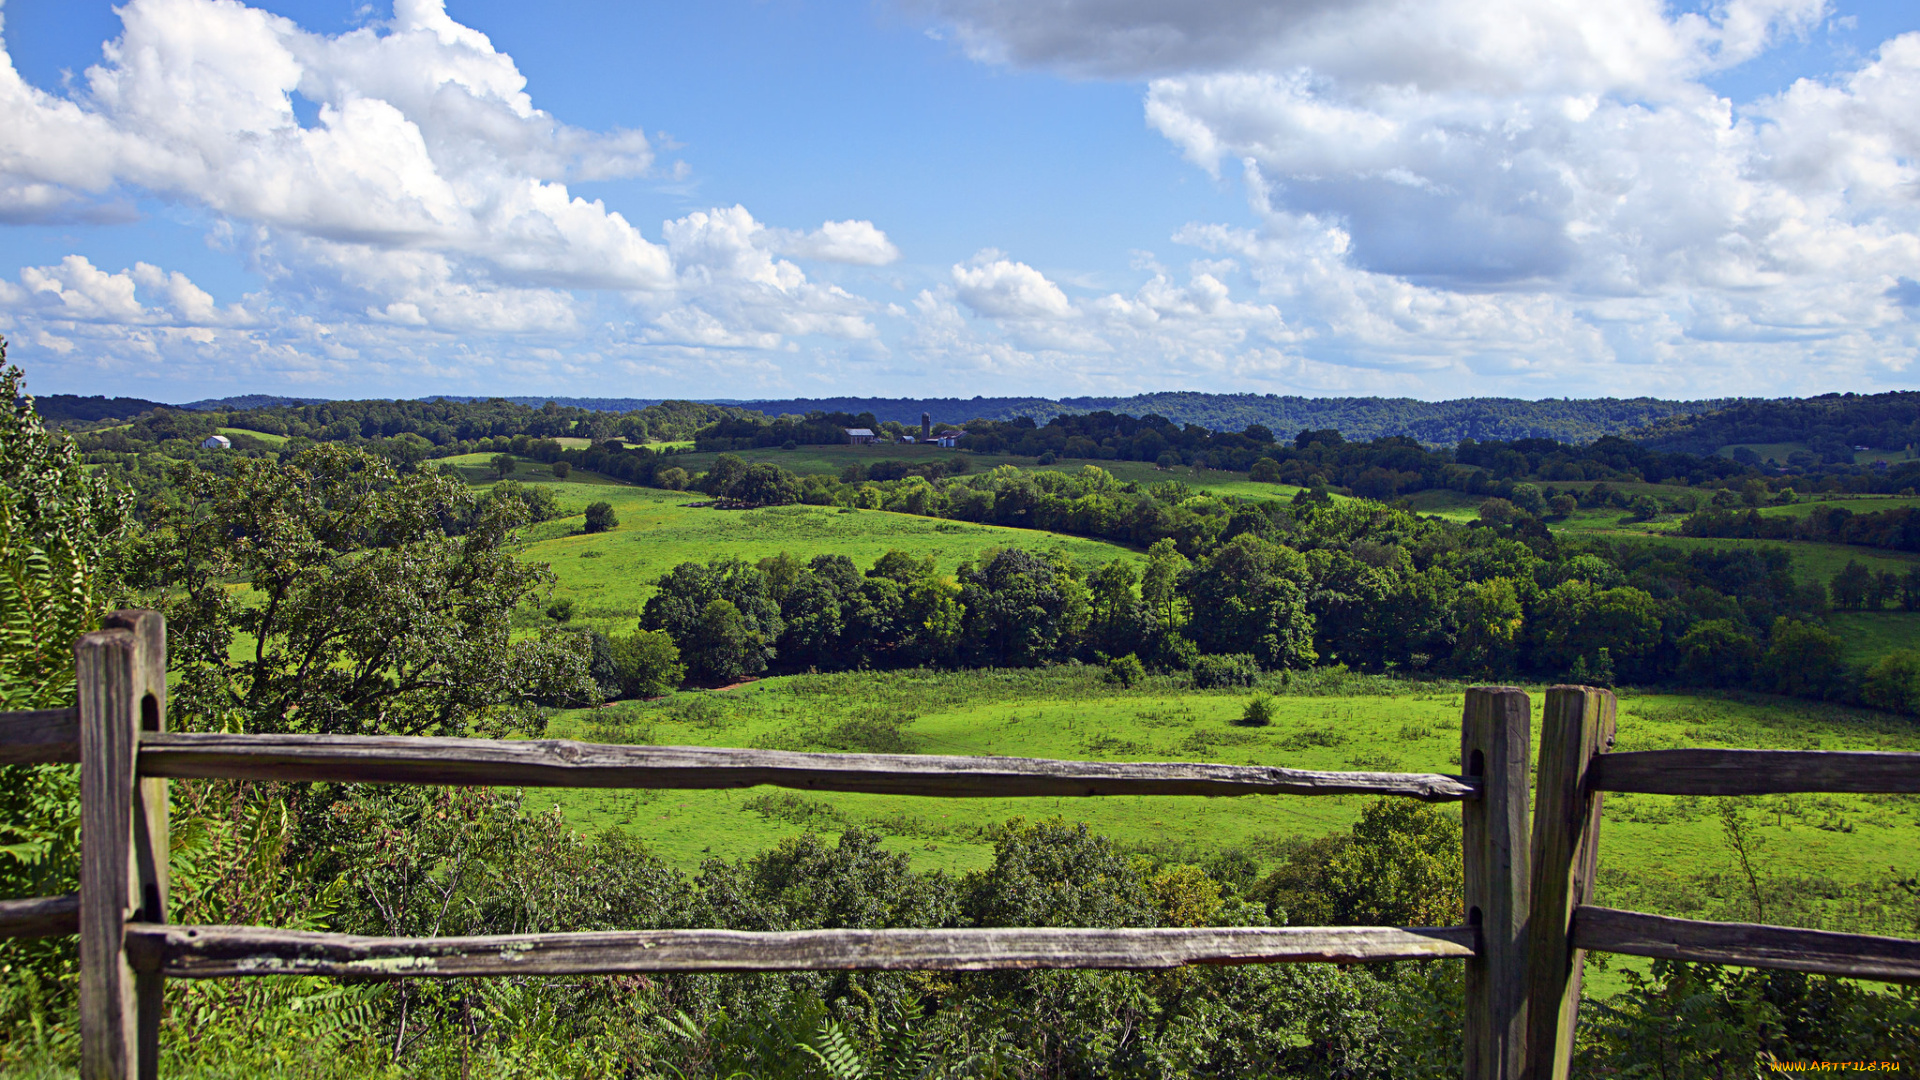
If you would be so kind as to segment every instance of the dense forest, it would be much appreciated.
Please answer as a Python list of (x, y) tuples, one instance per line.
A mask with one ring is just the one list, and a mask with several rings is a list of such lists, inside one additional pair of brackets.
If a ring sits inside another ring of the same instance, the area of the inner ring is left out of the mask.
[(1691, 416), (1678, 416), (1649, 425), (1635, 436), (1657, 449), (1709, 454), (1731, 444), (1806, 443), (1808, 453), (1818, 460), (1852, 462), (1854, 446), (1896, 451), (1920, 441), (1920, 391), (1902, 391), (1875, 395), (1833, 394), (1810, 398), (1735, 402), (1724, 408)]

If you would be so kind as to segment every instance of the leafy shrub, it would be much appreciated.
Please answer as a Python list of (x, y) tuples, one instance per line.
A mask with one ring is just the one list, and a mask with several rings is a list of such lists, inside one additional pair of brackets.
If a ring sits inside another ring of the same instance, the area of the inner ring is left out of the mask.
[(1896, 712), (1911, 713), (1920, 712), (1920, 653), (1913, 650), (1897, 650), (1883, 657), (1867, 670), (1862, 689), (1862, 697), (1870, 706)]
[(1253, 685), (1259, 674), (1260, 668), (1254, 657), (1249, 654), (1227, 654), (1201, 656), (1193, 667), (1193, 687), (1200, 689), (1244, 687)]
[(585, 513), (585, 532), (590, 533), (597, 533), (609, 531), (618, 525), (617, 517), (610, 503), (603, 501), (590, 504)]
[(1197, 645), (1190, 639), (1176, 632), (1163, 631), (1153, 636), (1148, 643), (1147, 660), (1157, 669), (1164, 671), (1191, 671), (1201, 658)]
[(1266, 727), (1271, 725), (1274, 713), (1272, 697), (1265, 695), (1259, 695), (1249, 700), (1244, 708), (1240, 723), (1246, 726)]
[(1109, 661), (1106, 677), (1106, 682), (1128, 688), (1132, 688), (1144, 681), (1146, 674), (1144, 666), (1135, 654), (1128, 654)]
[(635, 630), (631, 635), (611, 641), (611, 665), (619, 697), (624, 698), (658, 697), (672, 691), (686, 678), (686, 667), (681, 661), (679, 650), (670, 635), (662, 631)]
[(1776, 619), (1770, 637), (1770, 643), (1761, 665), (1763, 679), (1777, 692), (1797, 696), (1819, 697), (1835, 687), (1845, 672), (1839, 636), (1818, 626), (1781, 617)]
[(1520, 483), (1513, 486), (1509, 494), (1509, 501), (1519, 510), (1529, 515), (1540, 516), (1548, 511), (1549, 505), (1539, 487), (1530, 483)]
[(1463, 919), (1464, 873), (1461, 858), (1461, 826), (1458, 818), (1425, 804), (1388, 797), (1369, 802), (1348, 834), (1332, 834), (1310, 842), (1295, 841), (1288, 846), (1280, 867), (1252, 888), (1254, 897), (1265, 902), (1275, 917), (1284, 916), (1290, 925), (1380, 925), (1391, 926), (1452, 925)]
[(1912, 989), (1888, 991), (1840, 978), (1783, 971), (1744, 970), (1655, 959), (1649, 973), (1621, 969), (1627, 989), (1612, 997), (1583, 1005), (1576, 1046), (1575, 1075), (1698, 1077), (1766, 1074), (1770, 1061), (1911, 1060), (1920, 1054), (1920, 997)]
[(551, 491), (541, 486), (524, 484), (514, 481), (500, 481), (484, 496), (487, 501), (514, 499), (524, 507), (528, 520), (535, 523), (547, 521), (559, 516), (559, 507)]
[(1494, 524), (1509, 524), (1521, 516), (1521, 512), (1510, 500), (1499, 498), (1490, 498), (1482, 502), (1478, 510), (1478, 520)]
[(575, 607), (575, 601), (570, 598), (562, 598), (551, 604), (546, 610), (547, 616), (556, 622), (565, 623), (572, 619)]
[(1698, 622), (1676, 642), (1681, 677), (1690, 681), (1713, 686), (1742, 686), (1750, 682), (1759, 664), (1761, 653), (1758, 643), (1743, 627), (1729, 619), (1711, 619)]
[(551, 473), (555, 478), (564, 480), (569, 477), (571, 469), (570, 463), (563, 461), (555, 461), (551, 467)]

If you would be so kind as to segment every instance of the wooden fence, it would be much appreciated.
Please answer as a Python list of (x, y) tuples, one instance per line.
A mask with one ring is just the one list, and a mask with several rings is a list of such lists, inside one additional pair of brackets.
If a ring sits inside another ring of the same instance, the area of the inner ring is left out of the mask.
[[(1756, 925), (1702, 922), (1590, 906), (1604, 791), (1731, 795), (1801, 792), (1920, 792), (1920, 754), (1691, 749), (1614, 754), (1615, 700), (1607, 690), (1562, 686), (1547, 691), (1530, 820), (1530, 698), (1514, 687), (1468, 689), (1462, 724), (1462, 776), (1304, 770), (1183, 763), (1121, 763), (597, 745), (560, 741), (168, 733), (166, 729), (165, 628), (156, 611), (120, 611), (77, 642), (78, 704), (72, 709), (0, 714), (0, 763), (79, 763), (82, 795), (82, 874), (77, 895), (0, 902), (0, 936), (79, 934), (82, 1070), (85, 1080), (156, 1077), (163, 980), (293, 974), (395, 978), (623, 972), (1075, 968), (1152, 969), (1198, 964), (1462, 959), (1466, 965), (1464, 1073), (1468, 1080), (1559, 1080), (1568, 1068), (1586, 950), (1904, 981), (1920, 980), (1920, 941)], [(1097, 929), (1026, 928), (833, 930), (781, 933), (669, 930), (449, 938), (378, 938), (247, 926), (177, 926), (167, 923), (168, 777), (576, 787), (711, 788), (755, 786), (959, 797), (1009, 796), (1371, 794), (1462, 802), (1467, 925), (1434, 928), (1344, 927)]]

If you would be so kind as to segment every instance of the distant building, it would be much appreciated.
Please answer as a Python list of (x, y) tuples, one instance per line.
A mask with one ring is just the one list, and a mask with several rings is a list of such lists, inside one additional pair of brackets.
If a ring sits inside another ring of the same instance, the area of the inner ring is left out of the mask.
[(876, 440), (875, 434), (871, 429), (863, 428), (851, 428), (845, 429), (851, 443), (858, 445), (872, 445)]
[(945, 448), (955, 448), (960, 435), (957, 433), (949, 433), (935, 436), (933, 440), (936, 445)]
[(923, 412), (921, 426), (920, 442), (926, 442), (931, 441), (932, 435), (932, 422), (930, 412)]
[(226, 450), (231, 448), (231, 442), (227, 437), (215, 434), (208, 437), (199, 444), (201, 448), (213, 450)]
[(900, 436), (900, 441), (905, 444), (914, 444), (918, 441), (915, 436), (909, 434)]

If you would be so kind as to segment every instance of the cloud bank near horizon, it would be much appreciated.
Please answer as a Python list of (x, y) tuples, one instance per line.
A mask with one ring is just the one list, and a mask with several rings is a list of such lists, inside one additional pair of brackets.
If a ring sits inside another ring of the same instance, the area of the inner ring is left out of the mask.
[(869, 219), (776, 226), (738, 205), (692, 211), (648, 231), (571, 185), (677, 174), (640, 129), (584, 131), (537, 107), (513, 58), (431, 0), (397, 0), (391, 21), (329, 36), (231, 0), (129, 0), (119, 36), (64, 96), (29, 84), (0, 52), (0, 226), (123, 217), (141, 199), (188, 207), (205, 217), (208, 242), (248, 266), (265, 287), (223, 304), (156, 253), (127, 267), (100, 266), (77, 252), (50, 264), (0, 269), (0, 325), (41, 383), (160, 382), (342, 394), (373, 391), (639, 392), (696, 396), (888, 391), (920, 393), (1115, 393), (1170, 388), (1436, 397), (1773, 394), (1912, 386), (1920, 328), (1920, 32), (1893, 37), (1849, 69), (1746, 103), (1718, 96), (1709, 80), (1829, 24), (1825, 0), (1731, 0), (1700, 14), (1635, 0), (1601, 9), (1560, 0), (1308, 0), (1278, 5), (1242, 0), (944, 0), (919, 6), (979, 62), (1141, 84), (1144, 121), (1200, 171), (1244, 186), (1247, 220), (1192, 222), (1168, 238), (1182, 265), (1139, 252), (1136, 286), (1095, 290), (985, 244), (971, 260), (929, 267)]

